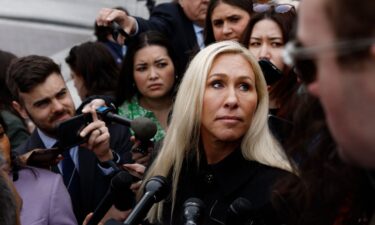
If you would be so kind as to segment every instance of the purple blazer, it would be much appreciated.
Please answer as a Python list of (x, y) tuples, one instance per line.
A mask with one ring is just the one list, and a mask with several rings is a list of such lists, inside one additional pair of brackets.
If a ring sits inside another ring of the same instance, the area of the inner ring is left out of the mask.
[(19, 171), (19, 179), (14, 182), (15, 186), (23, 201), (21, 212), (21, 225), (76, 225), (77, 222), (73, 212), (71, 200), (68, 192), (63, 182), (61, 175), (49, 171), (44, 169), (30, 167), (28, 168), (24, 168)]

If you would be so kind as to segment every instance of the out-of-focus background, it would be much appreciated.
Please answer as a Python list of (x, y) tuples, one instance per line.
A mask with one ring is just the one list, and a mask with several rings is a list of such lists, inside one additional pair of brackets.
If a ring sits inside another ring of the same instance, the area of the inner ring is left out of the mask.
[[(94, 39), (93, 30), (95, 19), (97, 14), (102, 7), (115, 7), (120, 6), (126, 8), (131, 15), (140, 16), (146, 18), (150, 17), (146, 4), (146, 0), (0, 0), (0, 49), (11, 52), (20, 57), (31, 54), (35, 54), (48, 56), (54, 59), (57, 63), (61, 65), (64, 78), (68, 82), (68, 86), (72, 93), (74, 100), (77, 106), (79, 102), (77, 94), (70, 79), (69, 69), (66, 65), (64, 61), (71, 47), (77, 44)], [(156, 5), (171, 0), (155, 0)]]

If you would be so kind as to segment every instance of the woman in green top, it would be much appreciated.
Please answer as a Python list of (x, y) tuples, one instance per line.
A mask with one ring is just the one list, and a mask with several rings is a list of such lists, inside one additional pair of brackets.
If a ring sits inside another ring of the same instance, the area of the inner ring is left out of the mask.
[(119, 110), (119, 114), (128, 118), (133, 119), (139, 117), (145, 117), (149, 118), (155, 122), (158, 129), (154, 139), (158, 141), (163, 138), (167, 124), (168, 116), (170, 112), (173, 101), (173, 96), (175, 92), (175, 87), (178, 82), (178, 75), (179, 67), (175, 56), (169, 41), (161, 34), (155, 31), (148, 31), (140, 35), (132, 42), (128, 48), (127, 53), (122, 65), (120, 80), (116, 96), (117, 105), (120, 105)]

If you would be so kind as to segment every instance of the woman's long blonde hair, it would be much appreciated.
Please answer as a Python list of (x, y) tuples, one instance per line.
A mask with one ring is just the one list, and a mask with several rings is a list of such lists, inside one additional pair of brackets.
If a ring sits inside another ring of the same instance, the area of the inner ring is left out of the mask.
[[(173, 116), (164, 140), (163, 146), (156, 159), (149, 169), (144, 181), (152, 177), (158, 175), (166, 177), (171, 177), (172, 191), (172, 211), (175, 203), (176, 191), (181, 170), (184, 159), (192, 150), (199, 156), (200, 130), (203, 97), (205, 90), (207, 76), (216, 57), (223, 54), (240, 54), (249, 62), (255, 73), (255, 84), (258, 97), (258, 105), (250, 127), (244, 136), (241, 145), (242, 155), (248, 160), (253, 160), (266, 165), (291, 171), (291, 167), (287, 160), (285, 155), (277, 141), (273, 137), (269, 131), (267, 122), (268, 108), (268, 95), (266, 83), (262, 72), (255, 57), (245, 48), (236, 42), (230, 41), (223, 41), (208, 46), (200, 51), (192, 60), (183, 78), (177, 94), (173, 109)], [(161, 221), (163, 202), (153, 206), (146, 218), (152, 222)]]

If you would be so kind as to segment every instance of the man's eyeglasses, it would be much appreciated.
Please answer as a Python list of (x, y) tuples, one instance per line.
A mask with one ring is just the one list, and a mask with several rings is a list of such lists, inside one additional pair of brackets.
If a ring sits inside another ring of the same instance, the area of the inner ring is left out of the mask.
[(314, 81), (316, 76), (317, 68), (315, 62), (316, 55), (319, 53), (335, 50), (336, 52), (336, 56), (343, 56), (351, 54), (355, 52), (362, 51), (364, 50), (375, 42), (375, 38), (369, 38), (365, 39), (360, 39), (341, 41), (333, 43), (327, 43), (327, 44), (309, 47), (304, 47), (297, 41), (291, 41), (286, 44), (283, 54), (283, 59), (286, 64), (291, 67), (294, 67), (294, 69), (297, 74), (302, 81), (308, 84)]
[(293, 5), (289, 4), (260, 4), (256, 3), (254, 4), (253, 5), (253, 11), (259, 13), (267, 12), (268, 11), (272, 9), (274, 12), (279, 13), (286, 13), (290, 11), (294, 11), (295, 13), (295, 8)]

